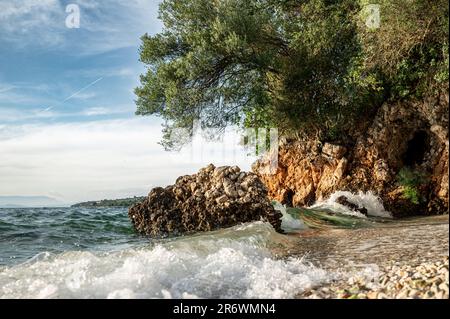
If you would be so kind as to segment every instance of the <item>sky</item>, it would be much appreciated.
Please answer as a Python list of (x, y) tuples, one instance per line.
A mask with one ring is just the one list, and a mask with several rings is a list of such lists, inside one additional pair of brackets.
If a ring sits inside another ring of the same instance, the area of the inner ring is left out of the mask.
[[(162, 30), (162, 23), (158, 19), (158, 0), (0, 0), (0, 196), (46, 196), (66, 204), (89, 200), (146, 195), (152, 187), (171, 184), (179, 176), (196, 172), (201, 167), (213, 161), (217, 165), (238, 165), (247, 171), (254, 159), (238, 146), (238, 142), (232, 131), (225, 140), (217, 143), (200, 142), (189, 145), (179, 153), (166, 153), (160, 145), (162, 120), (156, 117), (138, 117), (134, 115), (135, 108), (133, 91), (139, 85), (139, 76), (146, 68), (139, 62), (138, 50), (143, 33), (154, 34)], [(73, 11), (66, 12), (67, 6), (76, 5), (80, 13), (79, 27), (74, 27)], [(202, 144), (202, 156), (198, 156), (198, 143)]]

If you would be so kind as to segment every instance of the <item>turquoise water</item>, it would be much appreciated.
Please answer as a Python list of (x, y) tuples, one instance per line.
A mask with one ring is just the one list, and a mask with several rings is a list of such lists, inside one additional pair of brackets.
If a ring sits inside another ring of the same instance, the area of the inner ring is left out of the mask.
[(127, 215), (127, 209), (113, 208), (91, 209), (67, 208), (45, 208), (39, 209), (0, 209), (0, 298), (241, 298), (291, 298), (304, 289), (328, 280), (329, 274), (296, 257), (279, 258), (298, 242), (296, 238), (276, 233), (268, 223), (255, 222), (217, 231), (170, 239), (154, 240), (137, 235), (133, 230)]
[[(293, 298), (304, 290), (350, 275), (348, 266), (329, 267), (339, 261), (354, 264), (357, 260), (362, 266), (355, 270), (365, 275), (376, 276), (379, 260), (390, 260), (406, 253), (416, 256), (419, 247), (424, 249), (419, 255), (439, 256), (448, 252), (448, 221), (390, 221), (377, 198), (361, 194), (358, 198), (374, 217), (358, 216), (332, 201), (321, 202), (319, 210), (296, 210), (290, 216), (282, 206), (276, 205), (283, 213), (282, 228), (292, 234), (278, 234), (268, 223), (254, 222), (216, 231), (175, 238), (155, 240), (134, 233), (125, 208), (101, 208), (97, 209), (67, 208), (0, 209), (0, 298)], [(319, 233), (308, 232), (308, 227), (319, 227)]]
[(127, 216), (127, 209), (122, 208), (85, 209), (81, 208), (20, 208), (15, 209), (0, 209), (0, 265), (15, 265), (23, 262), (42, 252), (47, 252), (56, 254), (71, 250), (108, 251), (127, 248), (144, 243), (148, 245), (148, 240), (136, 235)]
[[(41, 253), (59, 254), (64, 252), (71, 251), (108, 252), (122, 250), (135, 247), (163, 244), (180, 239), (160, 240), (151, 240), (135, 234), (128, 216), (128, 208), (26, 208), (0, 209), (0, 266), (8, 266), (20, 264)], [(391, 216), (384, 209), (380, 199), (370, 193), (353, 194), (348, 192), (336, 192), (327, 200), (316, 204), (320, 211), (335, 211), (352, 218), (355, 223), (365, 222), (365, 216), (351, 211), (335, 202), (336, 197), (344, 195), (352, 201), (367, 208), (370, 216)], [(282, 228), (288, 231), (305, 228), (302, 222), (287, 214), (283, 206), (276, 203), (275, 207), (283, 212), (283, 219)], [(218, 238), (228, 231), (225, 230), (212, 233)], [(253, 234), (249, 232), (245, 235), (252, 239)], [(202, 233), (193, 238), (201, 237)]]
[[(153, 240), (141, 236), (135, 233), (128, 217), (126, 208), (17, 208), (13, 209), (0, 209), (0, 266), (9, 266), (22, 263), (43, 252), (57, 254), (69, 251), (80, 251), (107, 252), (135, 247), (153, 245), (172, 241), (177, 239), (165, 240)], [(285, 219), (289, 218), (288, 223), (284, 222), (284, 228), (289, 231), (292, 227), (297, 228), (302, 228), (300, 221), (294, 220), (285, 214)]]

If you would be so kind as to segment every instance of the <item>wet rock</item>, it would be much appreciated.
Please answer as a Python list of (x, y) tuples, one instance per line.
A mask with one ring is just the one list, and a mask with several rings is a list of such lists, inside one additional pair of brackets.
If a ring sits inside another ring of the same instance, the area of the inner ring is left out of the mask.
[(357, 212), (358, 212), (366, 216), (368, 215), (368, 212), (366, 208), (364, 207), (361, 208), (357, 205), (349, 201), (346, 196), (341, 196), (336, 199), (336, 201), (337, 203), (347, 207), (351, 210)]
[(129, 209), (129, 216), (136, 230), (140, 233), (154, 237), (162, 237), (202, 231), (209, 231), (221, 228), (229, 227), (242, 223), (262, 220), (270, 223), (276, 231), (281, 231), (281, 213), (274, 209), (268, 197), (268, 191), (259, 178), (253, 173), (241, 172), (238, 166), (231, 167), (225, 166), (217, 168), (211, 164), (190, 176), (182, 176), (177, 179), (175, 184), (164, 188), (154, 188), (144, 200)]

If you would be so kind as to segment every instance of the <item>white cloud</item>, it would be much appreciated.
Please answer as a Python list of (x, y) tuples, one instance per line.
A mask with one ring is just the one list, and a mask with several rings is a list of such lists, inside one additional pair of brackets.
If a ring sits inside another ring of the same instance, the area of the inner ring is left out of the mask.
[(0, 108), (5, 107), (5, 104), (27, 104), (34, 103), (38, 102), (45, 103), (45, 99), (40, 98), (35, 95), (28, 94), (30, 92), (25, 92), (17, 87), (12, 86), (8, 88), (0, 89)]
[(12, 85), (2, 84), (0, 82), (0, 94), (9, 92), (15, 89), (16, 87)]
[[(23, 40), (29, 40), (34, 38), (42, 45), (54, 45), (59, 44), (63, 41), (61, 35), (53, 31), (62, 28), (58, 23), (64, 16), (64, 10), (61, 6), (58, 0), (17, 0), (15, 1), (2, 1), (0, 4), (0, 23), (2, 27), (0, 33), (0, 39), (3, 38), (11, 42), (13, 42), (22, 46), (26, 44)], [(46, 28), (49, 32), (37, 32)]]
[(102, 115), (111, 114), (112, 111), (110, 109), (103, 107), (93, 107), (87, 109), (82, 112), (83, 115), (90, 116)]
[(71, 2), (80, 5), (81, 24), (79, 29), (67, 29), (65, 23), (67, 15), (63, 1), (59, 0), (17, 0), (13, 1), (0, 1), (0, 41), (5, 41), (17, 48), (32, 46), (63, 49), (69, 54), (95, 54), (126, 47), (138, 46), (140, 36), (147, 32), (157, 32), (160, 28), (160, 23), (157, 19), (157, 13), (158, 1), (152, 0), (112, 0), (106, 1), (90, 0), (75, 0)]
[(78, 93), (72, 96), (71, 99), (86, 100), (92, 99), (93, 98), (97, 96), (97, 94), (93, 92), (85, 92), (81, 93)]
[(44, 104), (49, 103), (48, 99), (42, 96), (42, 93), (46, 93), (49, 92), (50, 88), (47, 84), (36, 84), (21, 82), (8, 83), (0, 82), (0, 122), (2, 119), (2, 114), (8, 113), (12, 105), (32, 105), (38, 103)]
[(59, 115), (51, 110), (37, 109), (25, 109), (14, 107), (4, 107), (0, 106), (0, 122), (6, 123), (11, 122), (15, 122), (27, 120), (32, 120), (56, 117)]
[(161, 136), (161, 123), (152, 118), (133, 118), (135, 119), (80, 123), (45, 125), (4, 126), (0, 130), (0, 195), (37, 195), (50, 196), (56, 191), (67, 202), (93, 199), (114, 198), (125, 196), (146, 194), (153, 186), (171, 184), (178, 176), (193, 173), (199, 168), (210, 162), (220, 165), (225, 164), (237, 164), (248, 170), (253, 159), (245, 157), (243, 152), (237, 150), (235, 158), (229, 158), (234, 146), (227, 143), (225, 148), (219, 146), (220, 151), (214, 156), (208, 156), (200, 161), (190, 162), (185, 152), (180, 154), (164, 152), (158, 143)]
[(107, 68), (94, 68), (84, 69), (70, 70), (65, 72), (65, 76), (73, 78), (74, 77), (92, 78), (96, 78), (103, 77), (101, 78), (114, 77), (130, 77), (137, 78), (139, 74), (139, 70), (136, 70), (130, 67), (109, 67)]
[(156, 33), (161, 29), (162, 23), (157, 19), (159, 2), (158, 0), (110, 0), (107, 5), (103, 2), (90, 3), (87, 7), (86, 0), (81, 1), (77, 0), (84, 12), (82, 10), (82, 23), (81, 28), (89, 32), (88, 41), (84, 41), (79, 44), (80, 54), (94, 54), (127, 47), (137, 47), (140, 43), (140, 37), (145, 33)]
[[(55, 107), (53, 106), (29, 109), (23, 109), (16, 107), (4, 107), (0, 106), (0, 123), (15, 123), (34, 120), (52, 119), (55, 120), (67, 120), (74, 117), (88, 117), (106, 115), (118, 115), (120, 114), (130, 116), (128, 115), (134, 114), (135, 109), (135, 105), (128, 105), (110, 106), (106, 107), (102, 106), (88, 107), (75, 112), (64, 112), (64, 104)], [(83, 99), (87, 99), (90, 96), (86, 95)]]
[[(33, 12), (34, 11), (49, 11), (47, 10), (53, 11), (55, 7), (59, 4), (58, 0), (17, 0), (15, 1), (3, 1), (0, 5), (0, 19), (3, 19), (18, 16), (24, 16)], [(43, 20), (46, 20), (46, 17), (42, 17)]]

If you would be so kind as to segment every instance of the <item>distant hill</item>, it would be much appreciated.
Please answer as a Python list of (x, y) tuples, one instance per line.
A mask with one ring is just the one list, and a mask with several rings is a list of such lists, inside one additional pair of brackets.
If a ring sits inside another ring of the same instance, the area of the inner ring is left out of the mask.
[(138, 202), (142, 201), (145, 197), (132, 197), (134, 198), (114, 199), (113, 200), (107, 199), (96, 201), (89, 201), (75, 204), (70, 207), (82, 207), (86, 208), (101, 207), (128, 207), (133, 205)]
[(0, 204), (0, 208), (26, 208), (26, 206), (11, 204), (2, 204), (1, 206)]
[(56, 207), (67, 206), (53, 198), (45, 196), (0, 196), (0, 208), (15, 208), (38, 207)]

